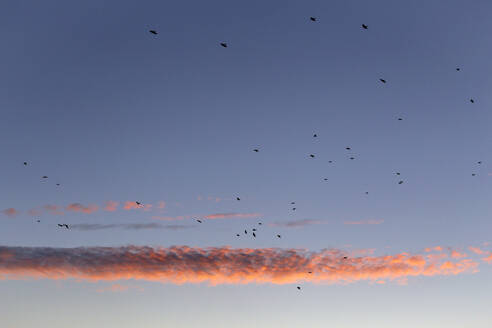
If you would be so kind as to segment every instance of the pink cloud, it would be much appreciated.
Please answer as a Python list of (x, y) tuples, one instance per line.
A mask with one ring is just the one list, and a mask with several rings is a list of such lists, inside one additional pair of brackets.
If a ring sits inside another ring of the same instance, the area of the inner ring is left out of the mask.
[(126, 201), (124, 204), (124, 209), (126, 210), (141, 209), (145, 211), (149, 211), (152, 207), (152, 205), (150, 204), (140, 204), (140, 205), (135, 202), (130, 201)]
[(13, 217), (12, 218), (19, 214), (19, 213), (16, 209), (12, 208), (8, 208), (4, 210), (1, 212), (9, 217)]
[(142, 280), (178, 284), (207, 282), (212, 285), (225, 284), (248, 284), (253, 283), (290, 284), (302, 282), (310, 282), (315, 284), (352, 283), (359, 281), (375, 282), (379, 281), (405, 283), (411, 277), (449, 276), (477, 272), (479, 263), (468, 258), (464, 259), (443, 261), (426, 259), (423, 255), (404, 252), (391, 255), (374, 256), (344, 257), (345, 253), (337, 249), (324, 250), (317, 252), (294, 249), (263, 248), (257, 249), (244, 248), (234, 249), (229, 247), (193, 248), (182, 246), (164, 248), (141, 246), (61, 248), (35, 247), (10, 247), (0, 246), (0, 276), (4, 279), (40, 278), (49, 279), (70, 279), (92, 281)]
[(469, 249), (469, 250), (476, 254), (481, 255), (486, 254), (486, 252), (482, 250), (481, 249), (476, 247), (471, 246), (467, 248)]
[(90, 214), (97, 211), (99, 207), (96, 205), (92, 205), (84, 206), (78, 203), (71, 203), (73, 204), (69, 204), (66, 208), (67, 211), (79, 212), (87, 214)]
[(492, 252), (490, 252), (488, 256), (484, 258), (482, 258), (482, 260), (490, 264), (492, 264)]
[(105, 210), (108, 211), (112, 212), (116, 211), (119, 204), (119, 202), (113, 201), (107, 201), (105, 206)]
[(159, 201), (157, 207), (157, 208), (162, 209), (164, 209), (166, 206), (166, 202), (164, 201)]
[(64, 215), (64, 212), (60, 210), (62, 209), (62, 208), (56, 205), (52, 205), (48, 204), (49, 205), (45, 205), (42, 207), (46, 210), (51, 214), (56, 215)]
[(347, 225), (378, 225), (384, 223), (384, 219), (374, 220), (370, 219), (372, 220), (351, 221), (345, 221), (344, 224)]

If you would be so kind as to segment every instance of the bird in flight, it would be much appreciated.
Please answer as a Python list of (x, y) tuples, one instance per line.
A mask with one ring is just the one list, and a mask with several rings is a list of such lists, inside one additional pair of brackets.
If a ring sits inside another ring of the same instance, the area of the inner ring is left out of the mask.
[(279, 234), (276, 235), (278, 236), (276, 237), (281, 238), (281, 235)]
[(254, 238), (256, 238), (256, 234), (253, 232), (252, 234)]
[(476, 174), (474, 173), (472, 173), (472, 176), (476, 176)]
[(368, 28), (369, 27), (365, 24), (360, 25), (362, 26), (362, 28), (367, 30)]
[(368, 195), (370, 193), (366, 191), (365, 194)]
[(301, 290), (301, 287), (299, 286), (296, 287), (298, 288), (296, 289)]
[(140, 202), (136, 201), (135, 203), (140, 206), (142, 204)]
[(240, 234), (236, 234), (237, 237), (240, 237)]
[(257, 229), (255, 228), (253, 228), (252, 231), (257, 231)]
[(317, 136), (317, 134), (314, 134), (313, 137), (316, 138)]
[(310, 20), (314, 22), (315, 21), (318, 19), (315, 17), (310, 17)]
[(252, 151), (256, 152), (259, 152), (259, 149), (255, 149)]
[(258, 225), (262, 225), (262, 222), (259, 222)]
[(473, 103), (475, 102), (474, 99), (470, 99), (470, 102)]
[(346, 256), (342, 257), (345, 259), (348, 259), (348, 257)]
[(156, 35), (158, 34), (158, 32), (154, 30), (149, 30), (150, 33)]
[(460, 68), (458, 67), (457, 66), (456, 71), (460, 71)]
[(240, 198), (238, 197), (235, 198), (237, 199), (235, 200), (240, 201)]
[(478, 161), (477, 164), (482, 164), (482, 161)]
[(244, 233), (247, 234), (247, 230), (244, 230)]
[(39, 223), (41, 222), (38, 218), (38, 220), (35, 221)]
[(293, 205), (296, 203), (294, 202), (289, 203)]
[(229, 47), (228, 46), (228, 44), (224, 42), (221, 42), (220, 45), (225, 48)]
[(402, 121), (402, 118), (398, 118), (399, 121)]
[(379, 79), (382, 83), (386, 83), (387, 81), (384, 79)]
[(41, 178), (46, 179), (48, 178), (48, 176), (44, 176)]
[(198, 219), (195, 220), (199, 223), (202, 223), (202, 221)]
[(58, 184), (57, 182), (56, 186), (60, 186), (59, 182)]
[(347, 150), (351, 150), (351, 148), (349, 147), (344, 148)]
[(66, 229), (70, 229), (69, 228), (68, 224), (58, 224), (59, 227), (65, 227)]
[(350, 157), (350, 160), (354, 160), (355, 158), (354, 157)]
[(29, 164), (27, 162), (23, 162), (23, 165), (26, 166)]
[(324, 178), (324, 181), (328, 181), (328, 179), (326, 178)]
[(316, 156), (314, 154), (310, 154), (310, 157), (313, 158)]
[(402, 180), (397, 183), (400, 184), (400, 185), (404, 183), (404, 181)]
[(398, 172), (394, 173), (399, 176), (400, 174), (400, 172)]
[(293, 211), (297, 210), (296, 209), (296, 207), (292, 208)]
[(334, 161), (330, 160), (329, 159), (328, 163), (332, 163)]

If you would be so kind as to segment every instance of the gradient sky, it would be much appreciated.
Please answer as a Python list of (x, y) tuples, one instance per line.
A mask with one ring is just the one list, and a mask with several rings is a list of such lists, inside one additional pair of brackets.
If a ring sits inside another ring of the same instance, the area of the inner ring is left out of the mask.
[[(492, 290), (491, 200), (492, 166), (491, 60), (492, 2), (486, 0), (268, 1), (95, 1), (6, 1), (0, 5), (0, 257), (0, 324), (7, 328), (48, 327), (152, 327), (343, 327), (491, 328), (490, 297)], [(321, 256), (328, 263), (309, 277), (305, 266), (288, 260), (295, 254), (309, 262)], [(185, 254), (175, 263), (170, 259), (176, 250)], [(246, 254), (255, 254), (251, 262), (237, 259)], [(58, 228), (57, 223), (69, 223), (71, 230)], [(256, 239), (250, 236), (253, 227), (258, 228)], [(160, 256), (149, 255), (147, 245)], [(280, 275), (270, 274), (274, 270), (286, 270)], [(132, 208), (136, 200), (145, 207)]]

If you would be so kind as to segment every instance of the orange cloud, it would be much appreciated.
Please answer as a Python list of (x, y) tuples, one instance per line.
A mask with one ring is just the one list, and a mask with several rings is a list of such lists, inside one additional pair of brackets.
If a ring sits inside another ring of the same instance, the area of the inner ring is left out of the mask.
[(471, 247), (468, 247), (469, 250), (476, 254), (481, 255), (485, 254), (487, 253), (479, 248), (470, 246)]
[(99, 207), (97, 205), (93, 205), (83, 206), (82, 204), (78, 203), (71, 203), (73, 204), (69, 204), (66, 208), (67, 211), (79, 212), (87, 214), (90, 214), (97, 211)]
[(370, 220), (352, 221), (345, 221), (344, 224), (347, 225), (378, 225), (384, 223), (384, 220), (382, 219), (378, 220)]
[(287, 284), (303, 282), (320, 283), (351, 283), (359, 281), (386, 281), (405, 282), (409, 277), (428, 276), (443, 276), (477, 272), (478, 263), (470, 259), (464, 259), (449, 261), (431, 261), (419, 254), (402, 253), (393, 255), (352, 257), (344, 258), (345, 254), (342, 250), (332, 249), (315, 252), (293, 249), (274, 249), (270, 248), (258, 249), (234, 249), (227, 247), (203, 248), (192, 248), (185, 246), (162, 248), (140, 246), (106, 247), (57, 248), (35, 247), (11, 247), (1, 246), (0, 251), (0, 277), (7, 279), (33, 278), (56, 279), (71, 279), (93, 281), (112, 281), (133, 279), (177, 284), (206, 282), (212, 285), (223, 284), (239, 284), (260, 283)]
[(257, 213), (215, 213), (217, 214), (212, 214), (204, 216), (204, 218), (209, 219), (217, 219), (236, 218), (253, 218), (258, 217), (261, 215)]
[(105, 206), (105, 210), (108, 211), (112, 212), (116, 211), (119, 204), (118, 202), (114, 201), (107, 201)]
[(51, 205), (47, 204), (49, 205), (45, 205), (42, 207), (50, 213), (50, 214), (57, 215), (63, 215), (64, 213), (65, 212), (61, 211), (61, 207), (60, 207), (56, 205)]
[(16, 209), (12, 208), (8, 208), (2, 211), (2, 213), (4, 213), (6, 215), (10, 217), (14, 217), (19, 213)]
[(461, 253), (457, 251), (453, 250), (451, 250), (451, 257), (454, 258), (460, 258), (467, 257), (467, 254), (465, 253)]
[(490, 264), (492, 264), (492, 252), (490, 252), (488, 256), (484, 258), (482, 258), (482, 260)]

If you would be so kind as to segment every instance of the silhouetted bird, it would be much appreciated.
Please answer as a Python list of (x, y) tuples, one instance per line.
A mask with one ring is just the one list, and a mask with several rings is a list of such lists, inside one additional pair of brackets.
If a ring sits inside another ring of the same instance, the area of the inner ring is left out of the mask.
[(379, 79), (382, 83), (386, 83), (386, 80), (384, 79)]
[(41, 178), (46, 179), (48, 178), (48, 176), (44, 176)]
[(296, 203), (294, 202), (289, 203), (292, 204), (292, 205)]
[(135, 202), (137, 205), (141, 205), (141, 203), (137, 201)]
[(405, 182), (402, 180), (397, 183), (399, 184), (403, 184)]
[(310, 17), (310, 20), (313, 21), (313, 22), (317, 20), (316, 17)]
[(344, 148), (347, 150), (351, 150), (351, 148), (349, 147)]
[(394, 173), (399, 176), (400, 174), (400, 172), (398, 172)]
[(472, 176), (476, 176), (475, 172), (474, 174), (473, 172)]
[(329, 160), (328, 163), (332, 163), (332, 160)]
[(255, 149), (252, 151), (256, 152), (259, 152), (259, 149)]
[(350, 157), (350, 160), (354, 160), (355, 158), (354, 157)]
[(57, 182), (56, 186), (60, 186), (59, 182), (58, 184)]
[(345, 259), (348, 259), (348, 257), (346, 256), (342, 257)]
[(238, 197), (235, 198), (237, 199), (235, 200), (240, 201), (240, 198)]
[(460, 70), (459, 66), (457, 69), (456, 67), (456, 71), (460, 71)]
[(256, 234), (253, 232), (252, 234), (254, 238), (256, 238)]
[(402, 118), (398, 118), (399, 121), (402, 121)]
[(70, 229), (69, 228), (68, 224), (58, 224), (59, 227), (65, 227), (66, 229)]
[(295, 207), (291, 209), (294, 211), (297, 209)]
[(221, 42), (220, 45), (225, 48), (229, 47), (228, 46), (227, 43), (223, 42)]
[(247, 230), (244, 230), (244, 233), (247, 234)]
[(474, 99), (470, 99), (470, 102), (473, 103), (475, 102)]
[(200, 223), (202, 223), (202, 221), (198, 219), (196, 221)]
[(296, 289), (301, 290), (301, 287), (299, 286), (296, 287), (298, 288)]
[(150, 33), (156, 35), (158, 34), (158, 32), (154, 30), (149, 30)]
[(307, 272), (310, 274), (312, 274), (312, 271)]
[(362, 28), (367, 30), (368, 28), (368, 26), (364, 24), (362, 24)]
[(317, 134), (314, 134), (313, 137), (316, 138), (317, 136)]
[(280, 238), (281, 238), (281, 235), (277, 234), (277, 237)]
[(258, 225), (262, 225), (262, 222), (259, 222)]
[(482, 161), (478, 161), (477, 164), (482, 164)]
[(313, 158), (316, 156), (314, 154), (310, 154), (310, 157)]
[(241, 236), (239, 235), (241, 234), (236, 234), (237, 237)]
[(326, 178), (324, 178), (324, 181), (328, 181), (328, 179)]
[(38, 223), (42, 221), (38, 220), (40, 219), (36, 220), (37, 223), (38, 221)]
[(255, 228), (253, 228), (252, 231), (257, 231), (257, 229)]
[(366, 191), (365, 193), (366, 195), (370, 193)]
[(27, 162), (23, 162), (23, 163), (26, 167), (28, 163)]

